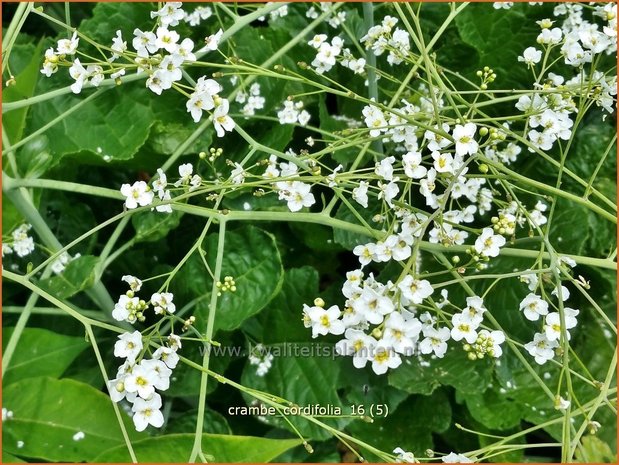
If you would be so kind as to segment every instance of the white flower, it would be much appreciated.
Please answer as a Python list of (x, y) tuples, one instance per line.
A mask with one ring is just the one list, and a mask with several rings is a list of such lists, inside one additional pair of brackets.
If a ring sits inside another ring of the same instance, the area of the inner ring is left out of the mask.
[(157, 380), (157, 374), (151, 366), (145, 364), (146, 360), (143, 360), (141, 363), (133, 367), (131, 371), (126, 377), (124, 381), (124, 386), (128, 393), (136, 393), (143, 399), (147, 399), (155, 393), (155, 387), (154, 385)]
[[(12, 233), (13, 242), (12, 247), (16, 254), (20, 257), (24, 257), (28, 255), (33, 252), (35, 248), (34, 241), (32, 237), (28, 236), (28, 231), (33, 227), (29, 224), (22, 224), (15, 230)], [(4, 247), (3, 250), (4, 253)]]
[(531, 67), (540, 62), (542, 56), (542, 52), (533, 47), (529, 47), (524, 50), (523, 55), (517, 58), (519, 62), (524, 62), (527, 66)]
[(221, 99), (221, 103), (215, 108), (213, 115), (213, 123), (218, 137), (223, 137), (226, 131), (232, 131), (235, 126), (233, 119), (228, 115), (229, 107), (229, 103), (227, 99)]
[(375, 254), (376, 244), (372, 243), (361, 245), (356, 246), (353, 250), (353, 254), (357, 255), (359, 257), (359, 261), (362, 266), (368, 265), (372, 260)]
[(474, 246), (477, 253), (489, 257), (495, 257), (499, 255), (500, 249), (506, 242), (505, 238), (500, 235), (495, 235), (492, 228), (484, 228), (481, 235), (477, 239)]
[(359, 186), (353, 189), (352, 194), (353, 199), (358, 203), (365, 208), (368, 208), (368, 195), (367, 195), (369, 183), (365, 181), (360, 181)]
[(542, 299), (537, 295), (533, 293), (529, 293), (521, 302), (519, 307), (521, 311), (523, 311), (526, 318), (531, 321), (536, 321), (539, 319), (540, 315), (544, 315), (548, 314), (548, 303)]
[(398, 285), (398, 287), (401, 291), (403, 297), (414, 304), (419, 304), (433, 293), (433, 288), (429, 281), (415, 279), (410, 275), (406, 275)]
[(366, 127), (370, 128), (370, 136), (375, 137), (379, 136), (381, 132), (387, 131), (387, 126), (388, 124), (382, 111), (378, 108), (372, 105), (363, 107), (362, 113), (365, 118)]
[(166, 27), (158, 27), (156, 33), (156, 37), (155, 44), (158, 49), (163, 49), (170, 53), (174, 53), (177, 48), (177, 43), (180, 37), (177, 32), (168, 30)]
[(76, 53), (79, 43), (79, 39), (75, 31), (70, 39), (62, 39), (58, 41), (57, 46), (57, 53), (60, 55), (73, 55)]
[(134, 412), (133, 420), (137, 431), (144, 431), (149, 424), (155, 427), (161, 427), (164, 422), (164, 417), (160, 410), (162, 404), (161, 401), (161, 397), (155, 393), (148, 401), (140, 398), (136, 399), (132, 407), (132, 411)]
[(477, 325), (473, 323), (462, 314), (454, 314), (452, 317), (452, 321), (453, 327), (451, 331), (451, 336), (453, 340), (458, 341), (462, 340), (463, 338), (470, 344), (474, 344), (478, 336), (476, 331)]
[(47, 77), (49, 77), (56, 72), (57, 72), (58, 68), (57, 61), (58, 63), (58, 56), (54, 53), (54, 49), (50, 47), (50, 48), (46, 50), (45, 55), (45, 60), (42, 69), (39, 71)]
[(159, 11), (149, 13), (152, 19), (158, 17), (161, 24), (165, 26), (177, 26), (180, 20), (183, 20), (185, 16), (185, 13), (182, 9), (182, 2), (166, 2), (163, 7)]
[(171, 314), (175, 312), (176, 308), (174, 303), (172, 302), (173, 298), (173, 294), (168, 292), (162, 293), (154, 293), (151, 297), (151, 302), (154, 307), (155, 314), (169, 313)]
[(501, 331), (494, 331), (490, 332), (484, 329), (482, 329), (479, 333), (478, 337), (482, 338), (491, 343), (491, 347), (488, 352), (492, 357), (499, 358), (502, 354), (502, 349), (499, 345), (505, 342), (505, 334)]
[(353, 364), (355, 367), (360, 369), (366, 366), (368, 360), (377, 342), (373, 337), (366, 334), (363, 331), (350, 328), (345, 330), (345, 339), (339, 341), (335, 347), (337, 353), (341, 355), (353, 356)]
[(132, 45), (139, 57), (140, 56), (146, 57), (150, 54), (154, 53), (158, 50), (158, 46), (156, 44), (156, 35), (152, 32), (148, 31), (144, 32), (136, 28), (134, 31), (134, 37), (132, 41)]
[(405, 319), (399, 312), (393, 312), (386, 317), (383, 340), (391, 345), (395, 351), (405, 355), (412, 355), (416, 343), (421, 332), (422, 326), (421, 322), (416, 318)]
[(421, 165), (422, 160), (422, 156), (420, 152), (416, 151), (412, 151), (406, 153), (402, 158), (402, 162), (406, 176), (407, 176), (413, 179), (420, 179), (425, 177), (427, 173), (427, 169)]
[(353, 301), (351, 305), (355, 311), (362, 315), (370, 324), (378, 324), (382, 323), (384, 316), (393, 312), (395, 308), (393, 301), (388, 297), (383, 295), (369, 287), (365, 287), (362, 292), (361, 296)]
[(147, 360), (142, 360), (140, 364), (146, 370), (153, 374), (152, 380), (154, 388), (162, 391), (167, 390), (169, 387), (170, 378), (172, 371), (165, 362), (155, 359), (151, 359)]
[(141, 289), (142, 283), (142, 281), (138, 278), (134, 276), (130, 275), (123, 275), (121, 279), (121, 281), (127, 282), (129, 286), (132, 291), (137, 292)]
[(180, 359), (176, 351), (171, 348), (165, 347), (162, 346), (156, 350), (153, 354), (153, 359), (160, 360), (164, 362), (170, 369), (174, 369), (177, 365)]
[(483, 313), (488, 310), (484, 307), (482, 298), (477, 296), (467, 297), (466, 301), (467, 307), (462, 311), (463, 319), (468, 320), (476, 326), (477, 326), (482, 322), (483, 318)]
[(115, 343), (114, 352), (115, 357), (126, 358), (129, 362), (133, 363), (143, 348), (142, 337), (141, 332), (136, 330), (132, 333), (125, 332), (117, 338), (120, 340)]
[(311, 322), (312, 332), (313, 339), (319, 335), (336, 334), (343, 334), (345, 329), (343, 322), (338, 319), (341, 314), (341, 312), (337, 305), (332, 306), (327, 310), (317, 306), (309, 307), (304, 304), (304, 310), (309, 317)]
[(395, 161), (395, 156), (391, 156), (385, 158), (379, 162), (376, 163), (375, 168), (375, 173), (382, 178), (387, 181), (393, 181), (393, 169), (394, 171), (393, 165)]
[[(559, 312), (553, 312), (546, 315), (544, 329), (545, 335), (548, 341), (552, 341), (559, 340), (561, 333), (561, 320)], [(579, 311), (568, 307), (563, 308), (564, 315), (565, 329), (568, 330), (576, 327), (577, 323), (576, 317), (579, 313)], [(566, 335), (569, 341), (570, 336), (569, 332), (566, 331)]]
[(136, 318), (135, 314), (135, 310), (137, 310), (139, 302), (139, 297), (133, 297), (131, 298), (126, 295), (121, 295), (118, 302), (116, 303), (112, 312), (112, 316), (115, 320), (120, 321), (127, 321), (131, 323), (135, 322)]
[(397, 368), (402, 362), (400, 357), (385, 341), (381, 340), (376, 344), (371, 358), (373, 371), (379, 375), (386, 373), (389, 368)]
[(109, 61), (113, 61), (118, 58), (127, 50), (127, 42), (122, 40), (122, 34), (120, 30), (116, 30), (116, 37), (112, 38), (113, 45), (110, 47), (114, 53), (113, 54)]
[(424, 338), (419, 345), (419, 351), (423, 354), (429, 354), (433, 352), (437, 357), (442, 358), (445, 354), (448, 348), (447, 343), (451, 336), (450, 328), (444, 327), (436, 329), (430, 326), (424, 328), (423, 331)]
[(392, 453), (397, 454), (396, 461), (398, 463), (419, 463), (419, 461), (415, 459), (415, 458), (412, 452), (407, 452), (402, 449), (403, 448), (398, 447), (392, 451), (394, 452)]
[(138, 206), (146, 206), (151, 204), (155, 195), (144, 181), (136, 181), (133, 185), (127, 184), (122, 184), (120, 191), (126, 197), (125, 204), (126, 208), (131, 209), (137, 208)]
[(534, 340), (524, 345), (529, 354), (535, 358), (536, 363), (542, 365), (554, 357), (554, 349), (558, 347), (559, 343), (555, 340), (551, 341), (548, 340), (545, 334), (541, 333), (535, 333)]
[(314, 196), (311, 192), (311, 185), (298, 181), (293, 181), (284, 189), (279, 191), (279, 198), (287, 201), (287, 205), (290, 211), (295, 212), (300, 210), (304, 207), (311, 207), (315, 202)]
[(473, 123), (466, 123), (464, 126), (460, 125), (455, 125), (452, 135), (455, 141), (456, 145), (455, 151), (457, 155), (462, 156), (469, 154), (473, 155), (478, 149), (478, 143), (473, 139), (476, 131), (476, 125)]
[[(472, 463), (474, 462), (463, 454), (457, 454), (453, 452), (447, 455), (442, 457), (441, 460), (446, 463)], [(509, 8), (513, 5), (513, 2), (495, 2), (494, 5), (496, 9), (497, 5), (501, 5), (497, 8)]]
[(329, 37), (325, 34), (316, 34), (307, 44), (317, 49), (319, 49), (322, 43), (324, 43), (328, 38)]
[(219, 29), (217, 33), (209, 36), (205, 38), (205, 48), (211, 51), (217, 50), (219, 45), (219, 43), (223, 34), (223, 30)]

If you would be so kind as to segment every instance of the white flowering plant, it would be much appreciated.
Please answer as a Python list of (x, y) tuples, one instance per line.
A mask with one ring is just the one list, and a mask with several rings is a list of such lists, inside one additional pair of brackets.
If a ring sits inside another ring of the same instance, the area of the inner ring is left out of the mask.
[(3, 270), (3, 462), (347, 462), (616, 462), (616, 255), (616, 178), (617, 12), (615, 3), (220, 3), (21, 3), (3, 5)]

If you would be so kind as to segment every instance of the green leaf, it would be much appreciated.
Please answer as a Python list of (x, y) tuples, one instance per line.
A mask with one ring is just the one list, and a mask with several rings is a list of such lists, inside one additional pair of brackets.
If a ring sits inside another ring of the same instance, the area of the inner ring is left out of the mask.
[[(12, 454), (49, 461), (78, 462), (83, 461), (90, 462), (103, 451), (115, 446), (126, 447), (109, 397), (88, 385), (71, 380), (56, 380), (48, 377), (32, 378), (12, 384), (3, 390), (3, 405), (13, 412), (13, 418), (3, 424), (3, 449)], [(130, 439), (138, 439), (145, 435), (136, 433), (131, 420), (123, 413), (123, 417)], [(74, 441), (73, 436), (80, 431), (84, 433), (84, 439)], [(23, 441), (23, 447), (17, 447), (17, 441)]]
[(254, 335), (266, 344), (282, 342), (292, 342), (311, 341), (311, 330), (305, 327), (302, 321), (302, 309), (304, 303), (310, 304), (319, 294), (319, 278), (318, 273), (313, 267), (305, 266), (305, 267), (286, 270), (282, 287), (280, 292), (271, 302), (257, 317), (262, 329), (261, 334)]
[[(2, 99), (3, 102), (13, 102), (31, 97), (33, 96), (37, 81), (41, 75), (39, 72), (41, 61), (43, 42), (41, 41), (36, 47), (33, 43), (23, 44), (15, 44), (11, 51), (10, 60), (11, 70), (15, 73), (15, 78), (16, 84), (3, 88)], [(24, 107), (4, 114), (2, 118), (3, 127), (6, 131), (9, 140), (13, 145), (22, 139), (28, 113), (30, 107)]]
[(502, 394), (492, 389), (488, 389), (484, 393), (476, 394), (468, 394), (459, 396), (466, 404), (472, 417), (485, 426), (490, 429), (497, 430), (506, 430), (518, 426), (522, 418), (522, 405), (514, 401), (508, 396), (506, 389)]
[(3, 450), (2, 453), (2, 463), (26, 463), (25, 461)]
[[(3, 376), (3, 386), (28, 378), (40, 376), (60, 377), (73, 361), (89, 344), (82, 338), (63, 335), (45, 329), (33, 328), (25, 328), (21, 335), (10, 364)], [(14, 328), (3, 328), (3, 349), (13, 334)]]
[(370, 424), (362, 421), (353, 422), (348, 427), (354, 437), (361, 439), (377, 448), (387, 451), (391, 451), (397, 446), (412, 452), (417, 456), (423, 455), (426, 450), (434, 447), (432, 433), (440, 433), (448, 429), (451, 424), (451, 411), (450, 402), (443, 390), (437, 390), (429, 396), (415, 395), (402, 402), (396, 410), (391, 412), (384, 418), (374, 418), (374, 422)]
[(462, 40), (476, 49), (479, 54), (478, 68), (488, 66), (496, 72), (497, 78), (494, 85), (500, 88), (507, 86), (521, 87), (523, 82), (529, 82), (533, 79), (525, 64), (517, 62), (517, 58), (528, 45), (535, 45), (539, 27), (524, 12), (524, 8), (517, 4), (509, 10), (495, 9), (489, 4), (471, 4), (458, 15), (455, 20)]
[(583, 437), (581, 441), (582, 446), (582, 450), (579, 448), (576, 449), (576, 457), (578, 461), (589, 463), (617, 463), (617, 456), (612, 451), (609, 445), (595, 436), (588, 435)]
[(47, 136), (41, 135), (36, 137), (24, 145), (20, 150), (17, 159), (17, 164), (20, 172), (24, 178), (37, 178), (43, 175), (54, 163), (54, 159), (48, 149), (49, 143)]
[[(269, 462), (287, 450), (300, 444), (300, 439), (269, 439), (257, 437), (202, 434), (202, 448), (209, 461), (220, 463), (258, 463)], [(139, 462), (148, 462), (181, 463), (187, 461), (192, 450), (195, 434), (172, 434), (146, 439), (132, 444)], [(95, 458), (93, 462), (116, 463), (128, 463), (132, 460), (123, 446), (108, 450)]]
[[(195, 433), (196, 423), (198, 417), (197, 410), (192, 411), (184, 411), (171, 417), (168, 421), (166, 427), (166, 433), (170, 434), (189, 433)], [(232, 431), (225, 417), (218, 412), (207, 407), (204, 412), (203, 431), (207, 433), (230, 435)]]
[[(299, 344), (284, 344), (267, 347), (273, 356), (272, 367), (263, 377), (256, 375), (256, 367), (247, 363), (241, 378), (241, 384), (264, 392), (275, 393), (301, 407), (311, 406), (317, 404), (324, 407), (331, 406), (343, 409), (347, 407), (342, 404), (337, 392), (337, 381), (339, 377), (341, 360), (335, 360), (323, 354), (333, 354), (333, 346), (312, 344), (303, 345)], [(299, 431), (304, 437), (319, 440), (331, 438), (331, 433), (297, 415), (291, 415), (287, 418)], [(276, 416), (266, 416), (263, 421), (270, 424), (292, 430), (286, 421)], [(320, 420), (336, 428), (343, 428), (350, 420), (342, 417), (334, 419), (321, 418)], [(253, 400), (250, 396), (245, 396), (248, 404)]]
[[(222, 281), (225, 276), (233, 276), (237, 290), (233, 292), (223, 292), (218, 300), (215, 326), (217, 330), (232, 330), (238, 328), (245, 320), (261, 311), (280, 290), (283, 280), (283, 269), (279, 253), (273, 236), (258, 228), (250, 226), (226, 232), (222, 269)], [(175, 281), (179, 283), (181, 291), (193, 298), (205, 296), (197, 306), (198, 320), (195, 325), (200, 329), (205, 328), (209, 310), (208, 304), (212, 281), (199, 256), (196, 254), (188, 260)], [(207, 237), (204, 244), (206, 259), (211, 270), (215, 270), (219, 234), (212, 234)]]
[(549, 239), (554, 248), (559, 252), (580, 255), (586, 247), (587, 240), (590, 236), (589, 223), (589, 212), (587, 208), (579, 204), (563, 199), (558, 199), (550, 226)]
[(422, 363), (416, 358), (407, 359), (401, 366), (389, 373), (389, 384), (410, 393), (430, 394), (441, 385), (449, 385), (466, 394), (472, 394), (484, 392), (491, 380), (491, 365), (487, 360), (469, 361), (464, 351), (452, 348), (441, 358), (432, 359)]
[[(348, 125), (345, 121), (337, 120), (330, 115), (326, 106), (325, 99), (321, 98), (319, 101), (319, 109), (320, 129), (332, 133), (348, 129)], [(359, 149), (354, 147), (347, 148), (334, 150), (332, 154), (333, 159), (345, 166), (353, 162), (359, 152)], [(325, 135), (326, 140), (334, 143), (337, 139), (332, 139), (327, 135)], [(366, 155), (366, 159), (370, 156)]]
[(136, 232), (136, 241), (139, 242), (143, 241), (154, 242), (166, 237), (170, 231), (179, 226), (183, 213), (174, 210), (170, 213), (162, 213), (154, 211), (147, 211), (134, 214), (131, 219), (133, 225)]
[[(370, 236), (362, 234), (347, 231), (342, 229), (336, 228), (333, 233), (335, 242), (343, 246), (345, 249), (352, 250), (356, 245), (365, 244), (372, 240)], [(338, 219), (346, 221), (352, 224), (362, 224), (356, 216), (350, 210), (344, 203), (338, 209), (335, 216)], [(370, 202), (369, 207), (366, 209), (355, 203), (353, 205), (362, 218), (371, 226), (373, 225), (372, 218), (379, 211), (374, 209), (372, 204)]]
[(99, 258), (91, 255), (85, 255), (69, 262), (63, 272), (56, 276), (43, 280), (39, 282), (40, 287), (44, 289), (53, 295), (61, 299), (65, 299), (70, 297), (85, 289), (89, 288), (94, 284), (95, 272), (95, 268), (99, 261)]

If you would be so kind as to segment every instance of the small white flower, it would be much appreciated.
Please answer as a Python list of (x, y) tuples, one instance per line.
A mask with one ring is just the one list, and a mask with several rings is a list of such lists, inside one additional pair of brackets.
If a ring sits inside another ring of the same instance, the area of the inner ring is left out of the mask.
[(541, 365), (545, 364), (549, 360), (555, 357), (554, 349), (558, 347), (559, 343), (555, 340), (551, 341), (548, 340), (545, 334), (541, 333), (535, 333), (534, 340), (524, 345), (524, 347), (530, 355), (534, 357), (536, 362)]
[(162, 426), (164, 422), (164, 417), (160, 410), (162, 404), (161, 397), (155, 393), (147, 400), (140, 398), (136, 398), (131, 410), (134, 412), (133, 420), (137, 431), (144, 431), (149, 424), (158, 428)]
[(389, 368), (394, 369), (401, 365), (402, 361), (399, 354), (396, 353), (385, 341), (381, 340), (376, 344), (371, 358), (373, 371), (378, 375), (386, 373)]
[(213, 115), (213, 123), (218, 137), (223, 137), (226, 131), (230, 132), (235, 128), (235, 124), (232, 118), (228, 115), (229, 107), (229, 103), (227, 99), (222, 99), (220, 104), (215, 108)]
[(352, 194), (353, 199), (358, 203), (365, 208), (368, 208), (368, 195), (367, 195), (369, 183), (365, 181), (360, 181), (359, 186), (353, 189)]
[(542, 52), (538, 50), (533, 47), (527, 47), (524, 51), (522, 56), (518, 56), (518, 62), (524, 62), (527, 66), (531, 67), (540, 62), (542, 56)]
[(419, 304), (433, 293), (433, 288), (429, 281), (415, 279), (410, 275), (406, 275), (398, 285), (398, 287), (401, 291), (403, 297), (414, 304)]
[(423, 354), (429, 354), (433, 352), (437, 357), (442, 358), (445, 354), (448, 347), (447, 342), (451, 336), (450, 328), (444, 327), (436, 329), (430, 326), (423, 329), (424, 338), (419, 345), (419, 351)]
[(209, 36), (205, 38), (205, 48), (211, 51), (217, 50), (219, 46), (219, 43), (223, 34), (223, 30), (219, 29), (217, 33)]
[(472, 155), (476, 153), (478, 149), (478, 144), (474, 138), (476, 131), (476, 125), (473, 123), (467, 123), (464, 125), (455, 125), (452, 135), (455, 141), (456, 145), (455, 151), (457, 155), (462, 156), (469, 154)]
[(464, 339), (470, 344), (474, 344), (478, 336), (476, 330), (478, 326), (469, 320), (462, 314), (454, 314), (452, 317), (452, 321), (453, 327), (451, 331), (451, 336), (453, 340), (458, 341)]
[(474, 246), (477, 253), (489, 257), (495, 257), (499, 255), (500, 249), (506, 242), (505, 238), (500, 235), (495, 235), (492, 228), (484, 228), (481, 235), (477, 239)]
[(169, 313), (171, 314), (175, 312), (176, 308), (173, 302), (173, 294), (168, 292), (164, 292), (162, 293), (154, 293), (151, 297), (151, 302), (154, 307), (155, 314)]
[(79, 43), (79, 39), (75, 31), (70, 39), (62, 39), (58, 41), (57, 46), (57, 53), (60, 55), (73, 55), (76, 53)]
[(345, 339), (339, 341), (335, 346), (337, 354), (344, 355), (353, 356), (353, 364), (355, 367), (360, 369), (365, 367), (377, 342), (373, 337), (366, 334), (363, 331), (351, 328), (345, 330)]
[[(441, 460), (446, 463), (472, 463), (474, 462), (463, 454), (457, 454), (453, 452), (447, 455), (442, 457)], [(508, 8), (512, 6), (512, 2), (495, 2), (495, 8), (497, 8), (497, 3), (500, 5), (510, 5), (504, 8)]]
[(142, 281), (138, 278), (134, 276), (130, 275), (123, 275), (121, 279), (121, 281), (127, 282), (129, 286), (132, 291), (137, 292), (141, 289), (142, 283)]
[(520, 303), (520, 310), (523, 311), (526, 318), (531, 321), (537, 321), (541, 315), (548, 315), (548, 303), (542, 299), (537, 295), (533, 293), (529, 293)]
[(142, 337), (141, 332), (136, 330), (132, 333), (124, 333), (118, 337), (119, 341), (115, 342), (114, 353), (116, 357), (124, 358), (133, 363), (143, 348)]
[(337, 305), (332, 306), (326, 310), (323, 308), (317, 306), (309, 307), (304, 304), (304, 310), (309, 317), (311, 322), (312, 332), (313, 339), (319, 335), (336, 334), (343, 334), (345, 329), (343, 322), (338, 319), (341, 314), (341, 312)]
[(125, 204), (126, 208), (131, 209), (137, 208), (138, 206), (146, 206), (151, 204), (154, 198), (154, 194), (144, 181), (136, 181), (133, 185), (127, 184), (122, 184), (120, 191), (126, 197)]

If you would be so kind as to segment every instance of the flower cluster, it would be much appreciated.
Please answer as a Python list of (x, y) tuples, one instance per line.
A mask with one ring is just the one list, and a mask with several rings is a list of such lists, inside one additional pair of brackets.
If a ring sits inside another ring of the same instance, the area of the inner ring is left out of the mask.
[(249, 87), (249, 92), (239, 91), (234, 98), (237, 103), (244, 104), (240, 112), (246, 116), (251, 116), (255, 115), (255, 111), (258, 110), (263, 109), (265, 104), (265, 98), (261, 94), (260, 83), (254, 83)]
[(149, 424), (158, 428), (163, 426), (164, 418), (161, 411), (162, 403), (161, 395), (156, 390), (163, 391), (168, 390), (170, 383), (170, 377), (179, 360), (177, 351), (181, 346), (180, 338), (172, 333), (168, 338), (167, 345), (159, 347), (152, 355), (151, 359), (142, 358), (146, 349), (143, 345), (142, 334), (137, 330), (132, 333), (124, 333), (119, 336), (114, 348), (114, 356), (127, 359), (119, 368), (115, 378), (108, 381), (108, 387), (111, 399), (115, 402), (125, 400), (130, 403), (135, 427), (137, 431), (143, 431)]
[[(179, 360), (177, 351), (181, 346), (181, 339), (172, 333), (168, 336), (167, 345), (159, 347), (152, 355), (151, 359), (143, 358), (148, 348), (143, 345), (142, 334), (137, 330), (132, 333), (126, 332), (119, 336), (114, 348), (114, 356), (127, 359), (120, 367), (115, 378), (109, 381), (108, 386), (112, 401), (119, 402), (124, 399), (132, 404), (133, 420), (137, 430), (142, 431), (150, 424), (156, 427), (162, 427), (164, 420), (160, 409), (162, 405), (161, 397), (155, 390), (163, 391), (169, 389), (170, 377)], [(173, 314), (176, 310), (172, 294), (167, 292), (154, 293), (148, 303), (136, 296), (142, 286), (142, 282), (139, 278), (126, 274), (121, 280), (127, 283), (130, 289), (120, 297), (113, 310), (112, 315), (115, 320), (132, 323), (145, 320), (144, 312), (149, 308), (149, 302), (153, 307), (154, 313), (158, 315)]]
[(365, 36), (361, 37), (361, 42), (365, 45), (366, 49), (371, 49), (376, 56), (381, 56), (386, 50), (388, 53), (387, 62), (391, 65), (396, 65), (402, 63), (410, 51), (410, 37), (407, 32), (399, 28), (394, 28), (398, 22), (398, 19), (390, 16), (385, 16), (381, 25), (377, 25), (370, 28)]
[(257, 376), (263, 377), (270, 370), (274, 356), (261, 344), (257, 344), (252, 350), (248, 358), (251, 365), (257, 366), (256, 371)]
[[(277, 157), (273, 154), (266, 163), (267, 167), (263, 174), (263, 178), (274, 180), (273, 187), (278, 194), (280, 200), (286, 201), (289, 209), (293, 212), (299, 211), (304, 207), (311, 207), (315, 202), (315, 198), (311, 191), (311, 185), (294, 179), (298, 174), (298, 168), (294, 163), (288, 162), (283, 162), (277, 163)], [(294, 178), (288, 179), (276, 180), (279, 178)]]
[(2, 241), (2, 256), (15, 252), (20, 257), (24, 257), (32, 253), (35, 247), (34, 240), (28, 233), (32, 227), (30, 224), (24, 223), (15, 229), (11, 234), (11, 239)]
[(310, 113), (303, 109), (304, 105), (302, 101), (295, 102), (291, 99), (288, 99), (283, 102), (283, 107), (277, 114), (280, 124), (294, 124), (298, 123), (299, 125), (304, 126), (308, 123), (311, 117)]
[[(535, 322), (542, 320), (542, 331), (535, 333), (533, 341), (528, 342), (524, 347), (537, 363), (542, 365), (555, 357), (555, 349), (559, 349), (559, 344), (564, 333), (566, 340), (570, 339), (569, 331), (577, 326), (577, 317), (580, 311), (563, 305), (570, 297), (570, 291), (561, 284), (550, 293), (558, 300), (560, 295), (561, 302), (556, 304), (547, 298), (545, 299), (536, 292), (545, 292), (537, 275), (532, 271), (521, 276), (521, 281), (527, 284), (528, 288), (531, 292), (522, 300), (519, 307), (527, 320)], [(575, 267), (575, 262), (568, 258), (562, 257), (561, 262), (571, 267)]]
[[(117, 79), (124, 75), (127, 69), (136, 68), (138, 73), (147, 72), (146, 87), (156, 94), (161, 95), (163, 91), (176, 87), (178, 82), (183, 79), (182, 67), (197, 61), (196, 53), (217, 50), (223, 34), (222, 30), (205, 38), (205, 45), (198, 52), (194, 52), (195, 43), (189, 38), (181, 39), (180, 34), (171, 28), (179, 25), (181, 21), (196, 24), (212, 15), (210, 7), (199, 7), (189, 15), (183, 10), (181, 2), (167, 2), (158, 10), (151, 13), (151, 18), (156, 19), (156, 26), (151, 30), (143, 31), (137, 28), (134, 30), (131, 45), (134, 51), (129, 50), (127, 43), (122, 36), (122, 32), (118, 30), (109, 48), (112, 53), (105, 61), (90, 63), (85, 66), (78, 57), (69, 62), (66, 57), (80, 54), (87, 59), (91, 59), (88, 55), (78, 51), (79, 39), (77, 31), (70, 39), (62, 39), (58, 41), (56, 49), (50, 48), (46, 51), (41, 73), (49, 77), (57, 71), (59, 63), (69, 67), (69, 74), (75, 81), (71, 86), (72, 92), (78, 94), (86, 83), (98, 87), (108, 74), (111, 79)], [(213, 124), (219, 137), (234, 128), (234, 122), (228, 114), (229, 102), (217, 94), (223, 89), (218, 83), (203, 76), (198, 81), (186, 104), (187, 109), (196, 123), (200, 120), (203, 111), (212, 111)], [(254, 99), (254, 108), (261, 108), (259, 99)], [(125, 60), (124, 64), (116, 62), (121, 57)]]

